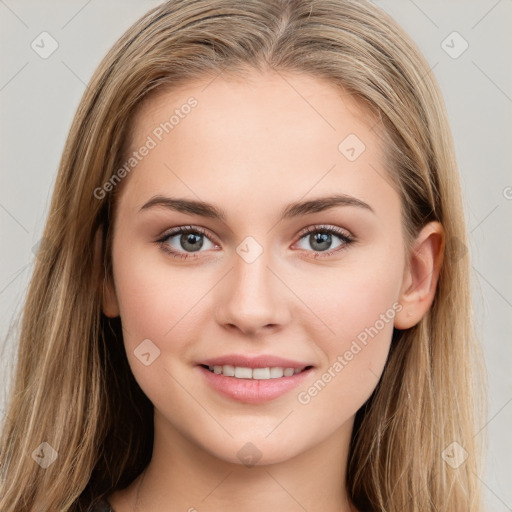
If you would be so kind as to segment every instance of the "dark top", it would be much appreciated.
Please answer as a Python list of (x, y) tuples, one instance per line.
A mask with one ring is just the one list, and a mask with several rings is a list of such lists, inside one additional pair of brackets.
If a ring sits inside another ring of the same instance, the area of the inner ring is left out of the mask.
[(102, 498), (100, 502), (93, 508), (91, 508), (90, 512), (115, 512), (106, 498)]

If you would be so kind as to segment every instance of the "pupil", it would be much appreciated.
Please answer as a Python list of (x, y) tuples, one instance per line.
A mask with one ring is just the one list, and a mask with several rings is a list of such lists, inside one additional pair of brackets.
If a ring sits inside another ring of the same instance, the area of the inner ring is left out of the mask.
[[(197, 251), (202, 247), (203, 243), (201, 236), (191, 233), (183, 234), (180, 241), (183, 248), (188, 250)], [(191, 245), (187, 248), (188, 243)]]
[(311, 235), (313, 236), (313, 240), (312, 247), (315, 248), (315, 244), (317, 244), (317, 241), (321, 246), (323, 243), (323, 246), (317, 247), (317, 250), (323, 251), (328, 249), (331, 243), (331, 234), (329, 233), (316, 233), (315, 235)]

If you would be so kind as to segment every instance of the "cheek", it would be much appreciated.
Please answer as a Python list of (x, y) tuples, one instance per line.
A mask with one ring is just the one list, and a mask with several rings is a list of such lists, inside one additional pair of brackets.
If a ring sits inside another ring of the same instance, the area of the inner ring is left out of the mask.
[(379, 332), (383, 331), (384, 337), (392, 332), (394, 313), (397, 306), (398, 290), (399, 286), (397, 280), (392, 278), (393, 272), (388, 269), (387, 273), (378, 274), (368, 271), (361, 274), (353, 273), (344, 281), (344, 290), (331, 300), (330, 315), (334, 322), (335, 337), (339, 342), (344, 343), (349, 339), (364, 339), (364, 333), (370, 330), (375, 334), (375, 327)]
[[(115, 262), (115, 273), (116, 287), (123, 327), (123, 337), (129, 365), (136, 380), (152, 402), (165, 408), (169, 398), (169, 389), (173, 387), (173, 381), (168, 372), (174, 374), (176, 360), (182, 359), (194, 337), (194, 329), (201, 330), (201, 322), (197, 315), (200, 311), (201, 298), (207, 291), (209, 287), (200, 285), (201, 281), (195, 278), (191, 282), (190, 273), (169, 270), (169, 266), (141, 250), (119, 255)], [(186, 403), (187, 397), (183, 396), (181, 402)], [(180, 393), (179, 386), (173, 391)]]
[[(403, 268), (403, 256), (397, 251), (393, 251), (377, 250), (355, 252), (340, 263), (338, 268), (329, 268), (317, 273), (302, 284), (300, 293), (307, 303), (330, 328), (331, 334), (328, 338), (332, 347), (336, 349), (376, 324), (379, 330), (388, 335), (392, 333), (392, 326), (395, 310), (402, 282)], [(384, 326), (379, 320), (387, 313)]]
[[(323, 289), (328, 290), (312, 309), (329, 325), (331, 336), (318, 336), (310, 329), (310, 335), (322, 349), (324, 356), (323, 364), (313, 388), (301, 390), (305, 393), (302, 402), (299, 395), (299, 403), (306, 403), (314, 398), (317, 404), (341, 403), (344, 411), (354, 413), (368, 399), (377, 384), (382, 372), (388, 355), (396, 313), (401, 310), (401, 305), (397, 302), (402, 276), (402, 262), (399, 254), (378, 255), (376, 250), (373, 262), (365, 262), (362, 257), (357, 264), (345, 267), (337, 273), (326, 275)], [(322, 285), (322, 281), (316, 281), (317, 287)], [(311, 305), (316, 301), (310, 295)]]
[[(163, 347), (166, 339), (170, 338), (179, 327), (183, 320), (188, 321), (189, 317), (193, 316), (193, 311), (204, 292), (197, 289), (198, 280), (194, 277), (194, 285), (190, 279), (190, 273), (176, 271), (170, 272), (168, 266), (164, 262), (164, 257), (159, 255), (152, 251), (133, 249), (130, 253), (114, 252), (115, 262), (115, 278), (117, 294), (123, 326), (126, 347), (133, 349), (145, 339), (151, 339), (158, 347)], [(174, 342), (172, 348), (176, 347)]]

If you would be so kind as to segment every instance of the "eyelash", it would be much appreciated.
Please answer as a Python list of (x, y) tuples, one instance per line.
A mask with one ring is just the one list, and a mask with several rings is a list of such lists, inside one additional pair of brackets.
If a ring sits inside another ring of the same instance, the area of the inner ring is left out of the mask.
[[(334, 234), (343, 241), (343, 245), (329, 251), (313, 251), (313, 258), (316, 259), (330, 256), (345, 249), (347, 246), (356, 240), (352, 237), (347, 235), (344, 231), (339, 228), (332, 226), (317, 225), (308, 227), (299, 234), (299, 241), (312, 233), (321, 233)], [(169, 245), (165, 243), (170, 237), (183, 234), (199, 234), (203, 235), (213, 243), (206, 230), (198, 226), (182, 226), (165, 233), (155, 242), (159, 244), (160, 248), (173, 257), (181, 259), (197, 258), (197, 256), (192, 256), (192, 253), (183, 253), (170, 249)]]

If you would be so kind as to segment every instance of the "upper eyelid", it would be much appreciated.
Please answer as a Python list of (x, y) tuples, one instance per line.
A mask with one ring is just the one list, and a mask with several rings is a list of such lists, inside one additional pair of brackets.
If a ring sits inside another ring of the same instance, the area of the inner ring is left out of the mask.
[(216, 237), (212, 235), (210, 231), (204, 228), (198, 226), (188, 225), (184, 225), (182, 226), (178, 226), (165, 231), (158, 239), (161, 240), (165, 240), (170, 237), (180, 234), (180, 233), (189, 231), (192, 232), (197, 232), (201, 234), (210, 238), (216, 239)]
[(295, 235), (302, 237), (312, 232), (316, 232), (326, 231), (331, 232), (338, 235), (338, 236), (342, 234), (348, 238), (354, 238), (354, 235), (348, 229), (337, 226), (324, 224), (319, 224), (315, 225), (312, 225), (302, 229)]

